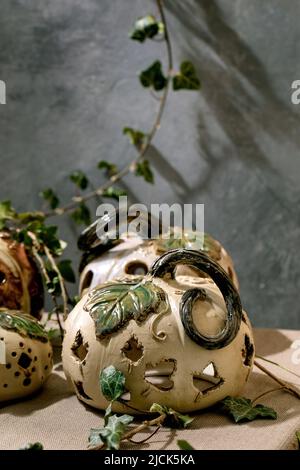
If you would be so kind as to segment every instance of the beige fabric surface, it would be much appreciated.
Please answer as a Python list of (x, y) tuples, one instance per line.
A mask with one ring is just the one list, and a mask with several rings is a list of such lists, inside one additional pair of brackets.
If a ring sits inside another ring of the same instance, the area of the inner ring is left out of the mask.
[[(16, 449), (28, 442), (41, 441), (46, 449), (85, 449), (90, 428), (100, 426), (103, 422), (102, 413), (87, 407), (78, 401), (76, 397), (68, 387), (60, 364), (56, 364), (53, 373), (40, 393), (25, 401), (4, 406), (0, 410), (0, 449)], [(144, 445), (123, 444), (124, 449), (171, 450), (178, 449), (176, 442), (180, 439), (186, 439), (196, 449), (296, 449), (295, 431), (300, 428), (300, 400), (283, 391), (276, 391), (258, 401), (277, 410), (278, 420), (259, 420), (245, 424), (236, 425), (227, 417), (210, 410), (196, 414), (195, 419), (190, 428), (185, 430), (176, 430), (162, 429)], [(282, 364), (300, 374), (300, 365), (293, 364), (292, 357), (295, 350), (290, 347), (295, 340), (300, 340), (300, 331), (274, 330), (260, 329), (255, 331), (257, 353)], [(277, 387), (276, 383), (255, 367), (243, 395), (249, 398), (253, 398), (266, 391)], [(282, 378), (300, 386), (300, 379), (264, 362), (259, 362)], [(135, 435), (135, 440), (142, 440), (147, 434)]]

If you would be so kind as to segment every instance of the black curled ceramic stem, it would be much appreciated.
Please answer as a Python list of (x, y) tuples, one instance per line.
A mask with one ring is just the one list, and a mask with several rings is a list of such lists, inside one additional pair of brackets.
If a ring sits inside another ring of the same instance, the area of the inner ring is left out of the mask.
[[(143, 223), (144, 232), (141, 234), (142, 238), (150, 239), (153, 235), (151, 232), (152, 226), (157, 227), (158, 232), (155, 236), (162, 234), (162, 226), (160, 220), (157, 219), (155, 224), (151, 223), (154, 221), (154, 216), (150, 213), (146, 212), (134, 213), (134, 215), (129, 215), (126, 208), (121, 208), (104, 215), (98, 219), (82, 232), (78, 240), (78, 248), (84, 252), (80, 264), (79, 270), (81, 272), (88, 263), (116, 245), (122, 243), (123, 241), (120, 237), (120, 227), (124, 227), (124, 223), (129, 224), (137, 219), (138, 219), (139, 223)], [(108, 229), (112, 226), (112, 230)]]
[(169, 273), (173, 279), (177, 265), (186, 265), (208, 274), (218, 287), (223, 296), (226, 305), (227, 313), (226, 324), (224, 328), (219, 334), (212, 336), (205, 335), (199, 332), (194, 325), (192, 313), (195, 302), (199, 299), (205, 300), (205, 291), (202, 289), (192, 289), (185, 292), (180, 303), (180, 316), (185, 330), (188, 336), (195, 342), (206, 349), (219, 349), (225, 347), (233, 341), (237, 334), (241, 323), (242, 313), (242, 307), (239, 295), (232, 282), (224, 270), (215, 262), (203, 252), (199, 251), (182, 249), (178, 249), (167, 252), (155, 261), (150, 271), (151, 276), (163, 278)]

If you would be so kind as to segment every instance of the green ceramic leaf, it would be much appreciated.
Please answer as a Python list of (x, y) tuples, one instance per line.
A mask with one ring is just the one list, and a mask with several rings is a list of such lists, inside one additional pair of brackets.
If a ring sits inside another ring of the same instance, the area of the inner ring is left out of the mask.
[(48, 202), (51, 209), (56, 209), (58, 206), (60, 201), (56, 194), (51, 188), (47, 188), (40, 193), (40, 195), (44, 200)]
[(159, 22), (151, 15), (148, 15), (138, 19), (135, 23), (133, 29), (130, 33), (130, 39), (136, 40), (140, 42), (144, 42), (148, 38), (152, 38), (156, 36), (162, 29)]
[(116, 174), (118, 170), (116, 165), (104, 160), (100, 160), (102, 161), (99, 161), (98, 166), (97, 164), (98, 169), (102, 170), (106, 170), (109, 176), (112, 176)]
[(176, 91), (181, 89), (192, 90), (196, 90), (200, 89), (201, 84), (196, 72), (194, 65), (188, 61), (183, 61), (180, 67), (180, 73), (176, 74), (173, 78), (173, 89)]
[(106, 444), (107, 450), (119, 450), (120, 442), (127, 429), (128, 425), (133, 421), (133, 417), (128, 415), (123, 415), (119, 416), (115, 415), (111, 415), (108, 419), (107, 425), (103, 428), (95, 429), (96, 428), (91, 429), (89, 439), (89, 444), (92, 448), (102, 443)]
[(253, 406), (251, 400), (243, 397), (236, 397), (236, 398), (228, 396), (220, 402), (223, 411), (231, 416), (236, 423), (247, 421), (252, 421), (256, 419), (277, 419), (277, 414), (275, 410), (269, 407), (259, 404)]
[(0, 310), (0, 328), (13, 331), (19, 334), (24, 337), (28, 337), (43, 342), (48, 342), (48, 337), (47, 333), (34, 317), (19, 311), (14, 311)]
[(167, 238), (162, 238), (155, 240), (156, 245), (158, 252), (165, 252), (174, 249), (178, 249), (182, 248), (186, 249), (201, 250), (208, 254), (211, 258), (217, 261), (221, 258), (221, 248), (220, 244), (209, 235), (198, 232), (192, 232), (185, 231), (181, 238), (175, 237), (174, 233), (170, 233)]
[(193, 446), (192, 446), (185, 440), (177, 440), (177, 444), (179, 448), (179, 449), (184, 450), (195, 450)]
[(124, 374), (113, 366), (109, 366), (102, 370), (100, 374), (99, 380), (102, 393), (108, 401), (114, 401), (118, 399), (125, 391), (125, 378)]
[(108, 188), (102, 192), (102, 197), (106, 197), (110, 198), (115, 199), (118, 201), (121, 196), (126, 196), (127, 194), (128, 193), (124, 190), (118, 188), (112, 187), (110, 187)]
[(166, 87), (167, 81), (167, 80), (162, 71), (162, 65), (160, 61), (155, 61), (150, 67), (141, 72), (140, 76), (140, 80), (141, 84), (145, 87), (153, 87), (155, 91), (159, 91)]
[(70, 180), (79, 188), (83, 190), (85, 190), (87, 187), (89, 183), (87, 176), (80, 170), (76, 170), (78, 171), (74, 171), (70, 176)]
[(148, 160), (143, 160), (139, 162), (138, 162), (136, 166), (135, 175), (143, 177), (145, 181), (151, 184), (154, 184), (154, 176), (151, 168), (149, 164)]
[(131, 144), (135, 145), (136, 147), (140, 147), (143, 143), (145, 138), (145, 134), (142, 131), (128, 127), (125, 127), (123, 130), (123, 134), (128, 136), (130, 140)]
[(165, 414), (166, 418), (164, 422), (165, 425), (170, 427), (173, 428), (186, 428), (194, 419), (187, 415), (184, 415), (164, 405), (161, 405), (157, 403), (153, 403), (153, 404), (150, 409), (151, 414), (152, 413), (157, 413), (161, 415)]
[(92, 290), (87, 301), (84, 306), (84, 310), (88, 311), (95, 324), (97, 338), (101, 339), (116, 332), (127, 324), (132, 319), (139, 323), (143, 322), (149, 315), (157, 310), (161, 302), (165, 300), (164, 292), (150, 281), (142, 282), (143, 278), (139, 278), (131, 281), (124, 280), (119, 282), (113, 282), (96, 288)]

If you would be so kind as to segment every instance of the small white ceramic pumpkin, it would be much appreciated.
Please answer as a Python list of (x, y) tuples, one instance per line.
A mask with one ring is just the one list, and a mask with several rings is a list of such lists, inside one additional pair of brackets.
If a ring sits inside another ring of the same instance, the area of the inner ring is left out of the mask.
[(52, 350), (47, 333), (34, 317), (19, 311), (11, 311), (4, 309), (0, 309), (0, 402), (13, 400), (24, 397), (31, 394), (40, 388), (51, 372), (52, 368)]
[[(248, 318), (242, 308), (238, 294), (231, 280), (222, 268), (202, 252), (180, 249), (167, 252), (156, 261), (145, 277), (132, 276), (100, 285), (84, 295), (69, 316), (65, 326), (66, 332), (63, 345), (63, 365), (66, 376), (73, 385), (79, 399), (96, 408), (105, 409), (108, 404), (99, 387), (99, 375), (104, 368), (112, 365), (126, 376), (126, 393), (123, 397), (123, 404), (114, 404), (115, 411), (132, 413), (132, 408), (127, 408), (126, 403), (139, 410), (147, 410), (155, 402), (171, 407), (184, 413), (208, 407), (227, 396), (239, 394), (246, 382), (252, 367), (254, 351), (252, 331)], [(205, 273), (212, 279), (190, 276), (175, 276), (175, 270), (181, 264)]]
[[(161, 234), (159, 238), (153, 239), (148, 239), (135, 233), (122, 232), (117, 239), (111, 239), (108, 235), (102, 238), (97, 236), (97, 222), (95, 222), (83, 232), (78, 241), (79, 248), (84, 251), (80, 267), (80, 280), (79, 291), (80, 295), (98, 285), (110, 280), (127, 275), (145, 275), (153, 263), (161, 254), (174, 248), (183, 248), (203, 251), (221, 266), (232, 280), (236, 288), (240, 289), (231, 257), (220, 243), (207, 234), (188, 231), (183, 232), (177, 227), (168, 232)], [(191, 268), (180, 267), (177, 274), (187, 274), (205, 277), (205, 273), (196, 271)], [(103, 218), (103, 225), (107, 224), (107, 218)]]

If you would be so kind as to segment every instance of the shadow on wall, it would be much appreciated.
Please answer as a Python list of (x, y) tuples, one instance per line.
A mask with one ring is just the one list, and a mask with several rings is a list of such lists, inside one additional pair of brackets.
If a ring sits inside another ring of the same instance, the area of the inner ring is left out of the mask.
[[(277, 143), (293, 143), (296, 147), (300, 147), (300, 134), (294, 131), (300, 126), (300, 116), (277, 97), (272, 87), (272, 83), (263, 65), (244, 40), (226, 22), (216, 0), (194, 0), (181, 2), (166, 0), (166, 8), (178, 19), (182, 19), (182, 31), (180, 41), (182, 56), (190, 58), (199, 70), (199, 75), (204, 77), (205, 82), (201, 94), (209, 111), (209, 116), (213, 115), (217, 125), (225, 135), (220, 149), (216, 142), (216, 135), (212, 135), (210, 117), (206, 118), (206, 112), (202, 110), (199, 116), (199, 145), (202, 158), (206, 160), (210, 170), (201, 183), (190, 191), (194, 193), (195, 189), (202, 191), (218, 165), (223, 164), (229, 153), (234, 154), (253, 170), (257, 177), (271, 194), (286, 210), (291, 211), (300, 200), (299, 188), (283, 183), (281, 174), (285, 171), (278, 172), (278, 162), (274, 162), (274, 155), (267, 155), (258, 142), (258, 135), (263, 133), (268, 139), (272, 138)], [(280, 160), (288, 156), (279, 155)], [(176, 32), (181, 31), (177, 27)], [(279, 162), (280, 168), (283, 162)]]

